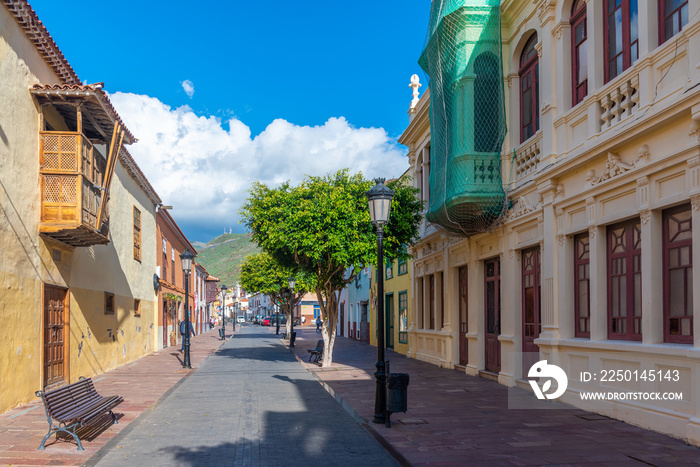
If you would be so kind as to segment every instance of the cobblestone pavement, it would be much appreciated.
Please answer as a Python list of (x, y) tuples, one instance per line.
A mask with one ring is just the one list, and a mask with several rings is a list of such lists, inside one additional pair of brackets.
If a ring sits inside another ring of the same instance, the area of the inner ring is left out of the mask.
[[(541, 409), (520, 410), (507, 408), (509, 397), (532, 404), (539, 402), (521, 389), (510, 389), (493, 381), (467, 375), (462, 371), (441, 368), (387, 350), (391, 373), (407, 373), (411, 376), (408, 388), (408, 412), (392, 415), (392, 428), (370, 424), (371, 428), (390, 444), (390, 450), (397, 450), (411, 465), (450, 466), (517, 466), (536, 465), (579, 466), (663, 466), (700, 465), (700, 449), (690, 446), (679, 440), (615, 420), (558, 403), (545, 402)], [(336, 338), (333, 365), (327, 369), (308, 363), (308, 349), (313, 348), (321, 335), (314, 330), (305, 327), (298, 330), (295, 352), (304, 365), (319, 378), (331, 393), (365, 420), (372, 420), (374, 408), (376, 347), (345, 338)]]
[(248, 466), (389, 466), (397, 464), (372, 436), (345, 411), (267, 328), (244, 326), (205, 362), (148, 415), (114, 439), (88, 462), (101, 466), (122, 466), (128, 464), (155, 466), (216, 466), (225, 465)]

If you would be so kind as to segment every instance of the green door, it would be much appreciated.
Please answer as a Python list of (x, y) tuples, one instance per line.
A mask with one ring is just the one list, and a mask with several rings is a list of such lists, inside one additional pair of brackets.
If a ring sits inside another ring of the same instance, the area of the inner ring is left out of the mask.
[(394, 294), (390, 293), (385, 295), (385, 309), (386, 319), (385, 321), (386, 337), (385, 341), (386, 348), (394, 349)]

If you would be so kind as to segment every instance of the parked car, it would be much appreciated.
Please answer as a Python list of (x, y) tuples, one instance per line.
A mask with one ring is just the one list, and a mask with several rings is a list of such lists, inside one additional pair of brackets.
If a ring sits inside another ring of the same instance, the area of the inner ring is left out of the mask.
[(245, 322), (245, 318), (242, 316), (238, 316), (237, 318), (237, 322), (239, 323), (243, 323)]
[(271, 321), (269, 316), (263, 318), (261, 324), (264, 326), (270, 326)]
[(279, 319), (279, 323), (281, 326), (286, 325), (287, 320), (286, 315), (280, 314), (275, 314), (270, 317), (271, 325), (275, 325), (276, 327), (277, 321), (278, 317)]

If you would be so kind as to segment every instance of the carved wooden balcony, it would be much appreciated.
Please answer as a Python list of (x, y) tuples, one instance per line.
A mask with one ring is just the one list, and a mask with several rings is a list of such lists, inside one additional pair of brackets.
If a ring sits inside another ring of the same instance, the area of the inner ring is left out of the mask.
[(86, 136), (77, 132), (43, 131), (40, 136), (41, 219), (40, 232), (55, 239), (73, 246), (86, 246), (108, 243), (109, 214), (108, 207), (109, 196), (103, 187), (107, 165), (107, 160), (93, 145)]

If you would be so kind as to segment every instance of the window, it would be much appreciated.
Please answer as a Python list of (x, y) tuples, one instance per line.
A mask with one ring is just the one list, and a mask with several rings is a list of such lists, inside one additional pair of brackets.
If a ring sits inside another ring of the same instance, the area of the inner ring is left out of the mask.
[(141, 261), (141, 211), (134, 206), (133, 209), (133, 233), (134, 259), (140, 261)]
[(606, 56), (605, 81), (608, 82), (630, 67), (638, 59), (638, 11), (637, 0), (606, 0), (606, 27), (604, 27), (604, 37)]
[(608, 338), (623, 340), (642, 340), (641, 324), (642, 320), (641, 295), (641, 227), (639, 219), (632, 221), (609, 226), (607, 233), (608, 262), (607, 266), (608, 284)]
[(574, 297), (575, 319), (575, 337), (590, 337), (590, 251), (589, 238), (588, 234), (582, 234), (574, 237)]
[(520, 85), (521, 125), (521, 142), (525, 141), (534, 135), (539, 130), (539, 97), (538, 74), (538, 56), (536, 48), (537, 40), (537, 34), (533, 34), (526, 44), (521, 56), (519, 73)]
[(663, 272), (664, 308), (664, 341), (668, 342), (693, 344), (693, 322), (692, 251), (692, 212), (690, 204), (664, 211), (663, 218), (664, 268)]
[(140, 316), (141, 314), (141, 301), (137, 299), (135, 299), (134, 302), (134, 316)]
[(402, 275), (407, 274), (407, 261), (405, 260), (399, 259), (398, 262), (398, 275)]
[(487, 153), (500, 152), (501, 132), (501, 89), (502, 83), (500, 77), (499, 61), (494, 54), (486, 52), (479, 55), (474, 62), (474, 72), (475, 76), (474, 87), (474, 151)]
[(586, 4), (585, 0), (575, 0), (571, 14), (572, 48), (572, 85), (573, 97), (572, 106), (574, 106), (583, 100), (587, 93), (587, 23)]
[(659, 40), (660, 44), (669, 39), (679, 32), (688, 22), (688, 0), (659, 0), (659, 30), (660, 28)]
[(174, 248), (171, 247), (171, 269), (172, 279), (171, 284), (175, 284), (176, 279), (175, 266), (175, 252)]
[(392, 262), (388, 262), (386, 265), (385, 270), (385, 277), (387, 280), (393, 278), (393, 264)]
[(162, 279), (167, 282), (167, 268), (168, 264), (167, 255), (167, 242), (164, 236), (162, 239), (162, 263), (161, 267), (162, 271)]
[(399, 342), (404, 344), (408, 343), (407, 336), (407, 308), (408, 304), (407, 297), (407, 291), (400, 291), (399, 294)]
[(429, 278), (429, 321), (427, 329), (435, 329), (435, 275), (430, 275)]
[(106, 292), (105, 293), (105, 314), (114, 314), (114, 294)]

